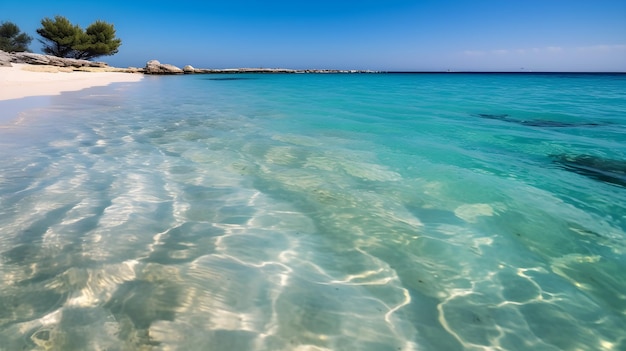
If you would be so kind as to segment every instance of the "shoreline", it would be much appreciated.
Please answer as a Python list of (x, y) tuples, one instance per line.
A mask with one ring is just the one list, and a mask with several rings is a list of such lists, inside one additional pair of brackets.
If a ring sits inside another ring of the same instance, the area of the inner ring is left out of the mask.
[(123, 68), (112, 67), (103, 62), (99, 62), (62, 58), (46, 55), (27, 53), (7, 53), (0, 50), (0, 101), (19, 99), (28, 97), (49, 96), (59, 95), (64, 92), (77, 91), (93, 87), (104, 86), (115, 83), (138, 82), (148, 75), (227, 74), (252, 73), (323, 74), (383, 73), (398, 74), (511, 74), (538, 75), (563, 74), (626, 74), (625, 72), (534, 72), (530, 71), (508, 72), (449, 71), (383, 71), (361, 70), (313, 69), (257, 68), (237, 68), (217, 69), (195, 68), (189, 65), (182, 68), (169, 64), (163, 64), (156, 60), (148, 61), (145, 68), (137, 68), (133, 67)]
[(143, 79), (143, 74), (123, 72), (113, 68), (88, 68), (80, 70), (46, 65), (36, 65), (21, 63), (14, 63), (10, 66), (0, 67), (0, 101), (18, 99), (27, 97), (59, 95), (64, 92), (77, 91), (93, 87), (104, 86), (114, 83), (137, 82)]

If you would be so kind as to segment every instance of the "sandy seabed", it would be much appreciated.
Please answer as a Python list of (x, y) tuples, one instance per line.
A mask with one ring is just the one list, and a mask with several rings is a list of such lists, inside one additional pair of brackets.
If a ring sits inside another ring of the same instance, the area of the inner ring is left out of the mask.
[(13, 64), (12, 67), (0, 67), (0, 100), (7, 100), (16, 99), (33, 96), (56, 95), (68, 91), (75, 91), (97, 86), (102, 86), (119, 82), (134, 82), (143, 79), (143, 74), (137, 73), (115, 72), (108, 69), (91, 69), (88, 71), (74, 71), (69, 69), (51, 66), (43, 66), (24, 64)]

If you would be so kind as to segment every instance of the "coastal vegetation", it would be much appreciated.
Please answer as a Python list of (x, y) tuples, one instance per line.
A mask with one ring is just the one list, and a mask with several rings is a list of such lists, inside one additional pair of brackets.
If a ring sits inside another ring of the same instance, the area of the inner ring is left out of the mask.
[(28, 46), (32, 40), (32, 37), (20, 31), (19, 27), (15, 24), (11, 22), (2, 22), (0, 25), (0, 50), (8, 52), (20, 52), (29, 51)]
[(45, 17), (41, 22), (42, 27), (37, 29), (37, 33), (43, 38), (39, 41), (44, 45), (43, 49), (44, 53), (59, 57), (89, 60), (101, 56), (108, 56), (117, 53), (122, 41), (115, 36), (115, 30), (113, 25), (100, 20), (96, 21), (83, 30), (80, 26), (72, 24), (68, 19), (62, 16), (55, 16), (54, 19)]

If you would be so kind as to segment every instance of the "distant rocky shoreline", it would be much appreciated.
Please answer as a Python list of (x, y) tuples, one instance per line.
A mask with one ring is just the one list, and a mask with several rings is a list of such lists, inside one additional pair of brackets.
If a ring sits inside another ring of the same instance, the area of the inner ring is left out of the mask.
[(139, 68), (133, 67), (123, 68), (111, 67), (107, 63), (67, 58), (62, 58), (54, 56), (24, 52), (8, 53), (0, 50), (0, 67), (9, 66), (13, 63), (20, 64), (41, 65), (58, 67), (68, 71), (105, 71), (116, 72), (139, 73), (155, 75), (198, 74), (239, 73), (378, 73), (378, 71), (362, 70), (307, 69), (264, 68), (245, 68), (217, 69), (195, 68), (189, 65), (182, 68), (169, 64), (163, 64), (156, 60), (149, 60), (144, 68)]
[(201, 74), (224, 73), (378, 73), (378, 71), (362, 70), (345, 70), (323, 69), (297, 69), (275, 68), (243, 68), (221, 69), (217, 69), (195, 68), (190, 65), (184, 66), (182, 69), (173, 65), (167, 64), (163, 64), (156, 60), (147, 61), (146, 67), (142, 71), (147, 74)]

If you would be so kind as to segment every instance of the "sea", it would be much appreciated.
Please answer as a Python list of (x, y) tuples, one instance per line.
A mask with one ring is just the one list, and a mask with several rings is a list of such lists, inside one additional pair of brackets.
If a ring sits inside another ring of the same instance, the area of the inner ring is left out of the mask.
[(139, 83), (121, 83), (53, 96), (0, 101), (0, 296), (0, 350), (330, 350), (397, 351), (422, 350), (626, 350), (626, 74), (456, 73), (418, 74), (373, 73), (369, 74), (207, 74), (146, 77)]

